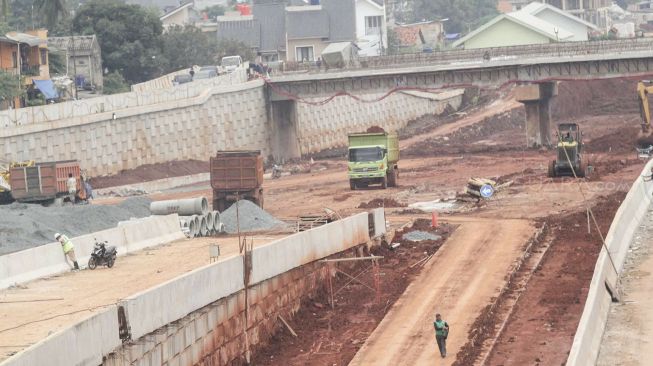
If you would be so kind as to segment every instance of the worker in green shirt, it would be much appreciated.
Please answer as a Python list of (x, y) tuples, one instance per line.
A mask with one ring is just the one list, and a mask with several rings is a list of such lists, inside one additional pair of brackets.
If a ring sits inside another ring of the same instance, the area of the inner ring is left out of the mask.
[(62, 245), (62, 249), (66, 257), (68, 257), (74, 265), (74, 270), (78, 270), (80, 269), (76, 258), (74, 250), (74, 246), (71, 240), (65, 235), (57, 233), (55, 235), (55, 239)]
[(446, 358), (446, 341), (449, 331), (449, 326), (447, 322), (442, 319), (440, 314), (436, 314), (436, 319), (434, 323), (437, 344), (442, 358)]

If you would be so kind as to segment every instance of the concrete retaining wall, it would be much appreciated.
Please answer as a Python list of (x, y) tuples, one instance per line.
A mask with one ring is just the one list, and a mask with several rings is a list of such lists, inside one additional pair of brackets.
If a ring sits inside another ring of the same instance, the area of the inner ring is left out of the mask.
[(110, 195), (113, 193), (128, 192), (131, 190), (139, 190), (150, 193), (166, 190), (187, 185), (205, 182), (209, 183), (210, 173), (199, 173), (190, 175), (166, 178), (150, 181), (99, 189), (94, 189), (93, 193), (99, 196)]
[[(331, 102), (321, 106), (317, 106), (298, 103), (297, 108), (299, 148), (302, 155), (315, 153), (325, 149), (343, 147), (347, 145), (347, 134), (353, 132), (361, 132), (372, 126), (379, 126), (389, 131), (396, 131), (406, 125), (409, 121), (427, 114), (441, 114), (448, 105), (457, 110), (461, 106), (464, 90), (453, 90), (439, 94), (427, 93), (396, 93), (379, 102), (371, 103), (362, 103), (348, 97), (338, 97)], [(365, 99), (371, 100), (381, 97), (383, 93), (363, 95)]]
[[(199, 96), (210, 89), (227, 85), (234, 85), (241, 84), (247, 81), (247, 73), (244, 70), (214, 78), (195, 81), (173, 87), (172, 82), (162, 83), (157, 78), (150, 84), (138, 84), (133, 92), (99, 96), (92, 98), (49, 105), (10, 110), (0, 111), (0, 126), (6, 129), (17, 126), (50, 122), (65, 119), (71, 119), (108, 112), (114, 112), (119, 114), (122, 110), (139, 107), (170, 102)], [(153, 87), (160, 84), (161, 88)]]
[(132, 339), (137, 339), (167, 324), (179, 319), (200, 308), (219, 299), (235, 293), (244, 288), (243, 269), (243, 257), (237, 256), (195, 270), (160, 285), (124, 299), (119, 304), (125, 308)]
[[(315, 294), (330, 273), (316, 260), (353, 249), (369, 240), (368, 213), (363, 213), (284, 238), (254, 249), (252, 256), (253, 268), (246, 301), (243, 283), (243, 266), (242, 257), (236, 257), (210, 265), (121, 301), (120, 305), (125, 307), (133, 341), (125, 344), (110, 355), (104, 365), (113, 366), (124, 366), (136, 364), (149, 366), (170, 365), (220, 365), (244, 363), (252, 349), (264, 344), (280, 325), (276, 315), (281, 315), (289, 319), (300, 307), (302, 300)], [(382, 228), (371, 227), (372, 232), (385, 231), (385, 220)], [(376, 217), (383, 213), (375, 210)]]
[(119, 335), (117, 306), (112, 305), (70, 327), (55, 333), (4, 361), (2, 366), (34, 366), (38, 365), (61, 366), (94, 366), (103, 363), (103, 357), (111, 353), (115, 348), (120, 346), (122, 342)]
[[(96, 237), (99, 241), (108, 241), (110, 245), (116, 246), (119, 255), (123, 255), (143, 248), (157, 245), (184, 238), (179, 225), (178, 218), (175, 214), (166, 216), (154, 216), (120, 223), (118, 227), (97, 232), (77, 237), (71, 239), (75, 246), (75, 252), (79, 265), (85, 265), (92, 253)], [(60, 243), (56, 242), (0, 256), (0, 289), (6, 288), (15, 284), (21, 283), (67, 271), (72, 267), (66, 262)]]
[(0, 130), (0, 154), (8, 161), (34, 160), (45, 161), (77, 159), (91, 175), (113, 174), (124, 169), (131, 169), (144, 164), (150, 164), (175, 160), (192, 159), (206, 160), (219, 149), (259, 149), (268, 154), (268, 131), (266, 109), (262, 81), (253, 81), (244, 84), (204, 90), (202, 94), (192, 98), (184, 98), (163, 103), (131, 108), (116, 112), (116, 120), (111, 111), (51, 122), (19, 126)]
[[(567, 362), (567, 366), (594, 365), (598, 356), (602, 337), (604, 332), (612, 297), (606, 288), (617, 289), (617, 275), (604, 247), (599, 254), (581, 319), (578, 326)], [(641, 175), (633, 184), (626, 197), (617, 211), (605, 239), (608, 248), (618, 272), (621, 273), (626, 256), (634, 234), (645, 217), (652, 200), (653, 182), (644, 180), (644, 176), (650, 176), (653, 165), (653, 161), (650, 161), (643, 170)]]

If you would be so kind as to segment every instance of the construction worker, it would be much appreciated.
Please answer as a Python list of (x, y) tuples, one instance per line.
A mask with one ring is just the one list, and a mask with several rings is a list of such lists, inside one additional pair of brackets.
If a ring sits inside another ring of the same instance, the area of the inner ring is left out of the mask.
[(69, 173), (68, 176), (67, 182), (67, 187), (69, 195), (69, 199), (72, 204), (75, 204), (76, 199), (75, 199), (77, 191), (77, 181), (75, 177), (73, 177), (72, 173)]
[(80, 269), (76, 258), (74, 250), (74, 246), (71, 240), (65, 235), (59, 233), (55, 233), (55, 239), (61, 243), (63, 251), (66, 257), (72, 261), (74, 265), (74, 270), (78, 270)]
[(447, 322), (442, 319), (440, 313), (436, 314), (436, 319), (434, 323), (437, 344), (442, 358), (446, 358), (446, 341), (448, 334), (449, 330), (449, 326)]

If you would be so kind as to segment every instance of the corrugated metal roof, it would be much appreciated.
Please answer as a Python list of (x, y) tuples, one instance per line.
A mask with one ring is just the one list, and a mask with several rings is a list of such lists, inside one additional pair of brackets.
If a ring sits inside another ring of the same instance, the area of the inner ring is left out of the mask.
[(260, 48), (261, 44), (261, 26), (257, 19), (250, 19), (248, 20), (218, 21), (218, 27), (217, 36), (219, 40), (225, 40), (227, 39), (240, 41), (253, 48)]
[(34, 47), (47, 44), (47, 41), (36, 36), (24, 33), (14, 32), (8, 33), (6, 37), (14, 41), (27, 44), (31, 47)]
[(287, 31), (288, 39), (321, 38), (329, 38), (330, 34), (330, 29), (329, 14), (320, 8), (314, 10), (286, 11)]
[(78, 51), (89, 51), (93, 50), (96, 40), (96, 35), (89, 35), (87, 36), (75, 36), (73, 41), (73, 37), (48, 37), (48, 47), (50, 48), (62, 50), (68, 50), (69, 52)]

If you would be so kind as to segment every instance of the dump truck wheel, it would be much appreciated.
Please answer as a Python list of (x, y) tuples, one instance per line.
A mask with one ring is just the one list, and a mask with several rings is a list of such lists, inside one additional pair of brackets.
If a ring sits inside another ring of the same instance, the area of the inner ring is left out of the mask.
[(392, 169), (388, 174), (387, 176), (388, 184), (389, 187), (396, 187), (397, 176), (397, 172), (396, 169)]
[(350, 189), (352, 190), (356, 190), (357, 187), (355, 182), (352, 180), (350, 180)]
[(387, 177), (383, 177), (382, 179), (381, 186), (383, 189), (387, 189), (388, 185), (388, 181)]
[(548, 177), (554, 178), (555, 176), (556, 178), (555, 164), (555, 160), (552, 160), (548, 167)]

